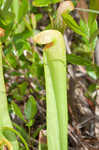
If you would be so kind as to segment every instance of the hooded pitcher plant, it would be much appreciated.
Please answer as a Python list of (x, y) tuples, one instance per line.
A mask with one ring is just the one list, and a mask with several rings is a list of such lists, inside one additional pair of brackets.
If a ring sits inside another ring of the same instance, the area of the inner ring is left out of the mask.
[(68, 121), (67, 102), (67, 98), (66, 75), (66, 52), (64, 40), (62, 35), (59, 31), (55, 30), (47, 30), (40, 33), (33, 38), (34, 42), (38, 43), (39, 44), (43, 44), (47, 45), (44, 48), (43, 52), (44, 62), (45, 78), (46, 86), (46, 90), (47, 116), (47, 134), (48, 150), (68, 150), (68, 146), (67, 129)]
[(5, 89), (4, 80), (3, 73), (2, 58), (2, 46), (0, 42), (0, 150), (4, 150), (6, 146), (6, 149), (11, 150), (19, 150), (18, 145), (15, 134), (8, 130), (4, 129), (4, 127), (7, 127), (12, 128), (12, 126), (8, 111), (7, 100), (6, 92)]

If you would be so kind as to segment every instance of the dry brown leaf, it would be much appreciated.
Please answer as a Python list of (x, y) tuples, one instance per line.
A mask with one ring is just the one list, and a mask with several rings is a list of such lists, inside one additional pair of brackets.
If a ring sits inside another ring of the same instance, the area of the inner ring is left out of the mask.
[[(81, 1), (76, 0), (77, 2), (77, 8), (89, 9), (88, 8), (88, 7), (85, 0), (79, 0)], [(79, 14), (83, 20), (87, 23), (88, 21), (88, 13), (87, 12), (79, 11), (78, 10)]]
[(5, 30), (4, 29), (0, 27), (0, 37), (3, 37), (5, 34)]

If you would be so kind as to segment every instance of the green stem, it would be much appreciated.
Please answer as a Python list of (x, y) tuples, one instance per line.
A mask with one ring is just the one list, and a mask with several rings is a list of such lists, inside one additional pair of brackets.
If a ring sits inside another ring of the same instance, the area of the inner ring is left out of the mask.
[(28, 144), (27, 143), (24, 138), (23, 138), (19, 132), (12, 128), (8, 127), (4, 127), (1, 129), (5, 130), (9, 130), (17, 135), (18, 135), (19, 139), (20, 138), (24, 145), (26, 149), (27, 150), (29, 150)]
[(92, 13), (99, 14), (99, 11), (97, 10), (89, 9), (79, 8), (75, 8), (76, 10), (81, 11)]
[(36, 36), (34, 37), (34, 41), (39, 44), (47, 44), (44, 49), (43, 55), (44, 57), (44, 67), (45, 73), (46, 89), (47, 109), (47, 134), (48, 146), (48, 150), (68, 150), (68, 143), (67, 130), (68, 122), (67, 103), (67, 95), (66, 90), (67, 92), (66, 81), (66, 52), (64, 40), (62, 35), (59, 31), (55, 30), (48, 30), (40, 33)]
[[(1, 129), (5, 126), (11, 127), (12, 129), (12, 124), (9, 116), (7, 103), (7, 99), (5, 87), (4, 82), (3, 72), (2, 61), (2, 46), (0, 42), (0, 127)], [(16, 139), (15, 141), (11, 142), (13, 146), (13, 150), (18, 150), (18, 147)], [(2, 132), (0, 130), (0, 141), (2, 141), (2, 138), (5, 138)], [(15, 140), (15, 135), (12, 135), (14, 138)], [(8, 139), (7, 139), (8, 141), (10, 140)]]

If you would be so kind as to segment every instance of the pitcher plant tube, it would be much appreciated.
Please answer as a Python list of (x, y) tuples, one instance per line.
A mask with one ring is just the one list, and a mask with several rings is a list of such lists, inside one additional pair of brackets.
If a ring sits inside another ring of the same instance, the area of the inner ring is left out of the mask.
[(0, 150), (8, 149), (9, 150), (16, 150), (20, 149), (18, 147), (18, 145), (15, 134), (7, 129), (7, 130), (3, 128), (6, 127), (13, 128), (12, 125), (9, 115), (8, 111), (7, 100), (6, 92), (5, 87), (3, 73), (2, 58), (2, 45), (0, 42)]
[(44, 44), (46, 45), (43, 50), (44, 66), (45, 76), (46, 90), (46, 94), (47, 112), (47, 134), (48, 150), (68, 150), (68, 139), (67, 132), (68, 120), (67, 101), (67, 94), (66, 75), (66, 52), (64, 40), (62, 35), (59, 31), (55, 30), (45, 30), (47, 31), (43, 31), (37, 35), (33, 38), (34, 42), (38, 43), (39, 44)]

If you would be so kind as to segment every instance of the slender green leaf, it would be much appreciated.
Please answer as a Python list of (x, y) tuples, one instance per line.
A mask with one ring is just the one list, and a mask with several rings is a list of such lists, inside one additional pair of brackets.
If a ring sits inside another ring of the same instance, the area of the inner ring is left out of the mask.
[(80, 56), (78, 56), (74, 54), (70, 54), (68, 55), (67, 56), (67, 61), (72, 64), (85, 66), (86, 68), (86, 70), (89, 76), (96, 80), (99, 74), (98, 75), (99, 71), (99, 68), (92, 64), (90, 60), (83, 58)]
[(67, 23), (67, 26), (71, 28), (73, 31), (82, 36), (86, 37), (86, 34), (82, 29), (76, 22), (73, 18), (72, 16), (67, 13), (63, 13), (62, 16), (65, 23), (66, 25)]
[(70, 54), (68, 55), (67, 56), (67, 61), (70, 63), (78, 65), (87, 66), (92, 65), (90, 61), (90, 60), (84, 58), (80, 56), (78, 56), (74, 54)]
[(61, 1), (62, 0), (34, 0), (33, 3), (34, 6), (42, 7), (47, 6), (50, 4), (54, 4)]
[(20, 109), (16, 103), (12, 102), (12, 105), (14, 109), (15, 113), (21, 120), (25, 121), (24, 117)]
[(21, 2), (20, 0), (20, 4), (18, 16), (18, 24), (21, 20), (22, 22), (23, 17), (25, 16), (28, 11), (28, 0), (22, 0)]
[(91, 66), (86, 66), (86, 70), (89, 76), (93, 78), (94, 80), (98, 79), (97, 72), (96, 73), (96, 68), (94, 66), (90, 65)]
[(97, 24), (96, 19), (91, 25), (90, 27), (89, 24), (88, 24), (81, 19), (80, 21), (80, 25), (83, 30), (86, 34), (86, 37), (83, 37), (83, 39), (86, 44), (89, 48), (90, 51), (93, 51), (96, 45), (97, 35), (98, 32), (95, 32), (99, 29), (98, 28)]
[(0, 0), (0, 8), (4, 2), (4, 0)]
[(7, 25), (11, 24), (14, 20), (15, 16), (12, 12), (8, 12), (7, 10), (7, 12), (0, 10), (0, 21), (3, 25)]
[(18, 17), (20, 5), (19, 4), (19, 0), (13, 0), (12, 7), (13, 11), (15, 15), (15, 20), (17, 24), (18, 22)]
[(18, 132), (20, 132), (20, 133), (24, 138), (26, 141), (29, 141), (29, 137), (30, 138), (28, 134), (24, 128), (17, 124), (13, 122), (13, 126), (15, 127)]

